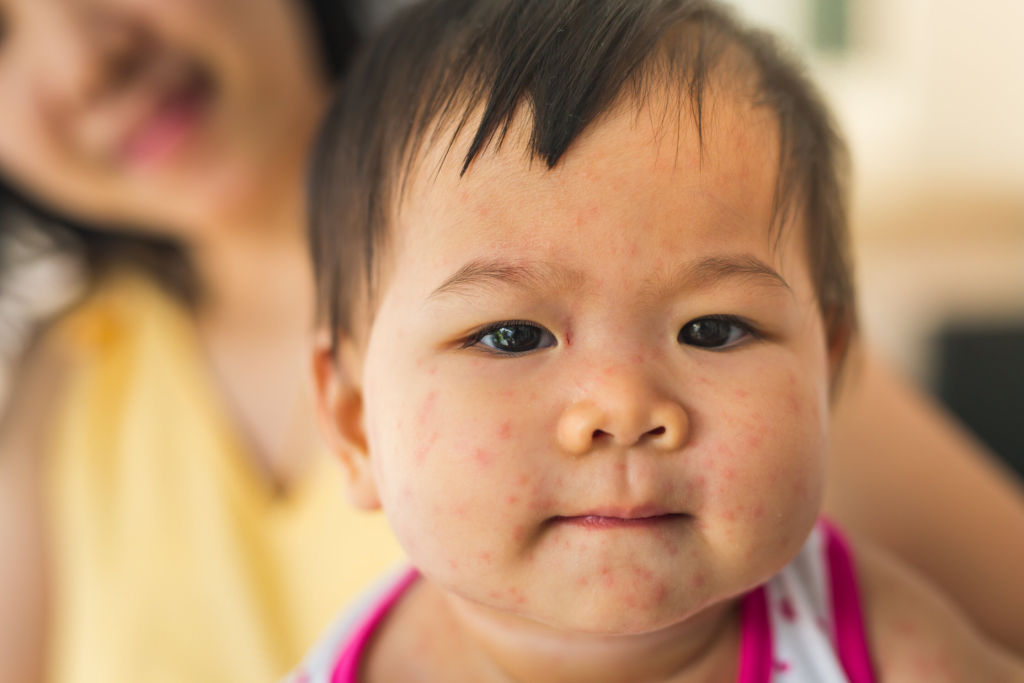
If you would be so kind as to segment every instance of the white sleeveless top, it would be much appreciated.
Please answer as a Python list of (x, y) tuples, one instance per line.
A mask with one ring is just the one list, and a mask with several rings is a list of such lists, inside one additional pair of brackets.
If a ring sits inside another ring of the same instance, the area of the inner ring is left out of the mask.
[[(823, 520), (815, 527), (797, 556), (772, 579), (745, 595), (741, 601), (741, 647), (737, 683), (876, 683), (876, 678), (868, 647), (854, 567), (848, 544), (837, 529)], [(286, 683), (358, 683), (358, 666), (376, 626), (419, 576), (415, 570), (404, 567), (383, 578), (347, 610)]]

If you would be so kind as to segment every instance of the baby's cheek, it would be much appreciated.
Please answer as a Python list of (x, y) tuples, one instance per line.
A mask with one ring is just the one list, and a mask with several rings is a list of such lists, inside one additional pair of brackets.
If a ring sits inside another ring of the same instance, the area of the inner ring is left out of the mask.
[(412, 424), (397, 431), (384, 476), (391, 488), (385, 504), (395, 532), (415, 562), (425, 570), (434, 574), (482, 570), (494, 564), (506, 551), (502, 546), (514, 542), (518, 519), (532, 503), (535, 484), (529, 474), (518, 470), (511, 443), (517, 428), (513, 419), (483, 420), (477, 415), (458, 420), (458, 411), (445, 404), (443, 395), (428, 395), (414, 405)]
[(785, 538), (800, 533), (809, 518), (816, 516), (822, 493), (824, 474), (825, 433), (820, 414), (819, 397), (801, 385), (790, 372), (774, 385), (783, 387), (772, 395), (758, 394), (734, 397), (733, 407), (728, 416), (709, 426), (709, 439), (700, 456), (701, 471), (706, 475), (706, 516), (708, 524), (718, 524), (725, 537), (738, 544), (747, 544), (753, 534), (763, 538), (778, 534), (780, 543), (788, 543)]

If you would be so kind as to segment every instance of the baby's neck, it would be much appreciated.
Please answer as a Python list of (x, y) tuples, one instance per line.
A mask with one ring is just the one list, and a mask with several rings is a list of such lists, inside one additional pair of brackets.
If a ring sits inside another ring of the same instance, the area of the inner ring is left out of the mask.
[(383, 623), (363, 663), (364, 683), (399, 680), (422, 681), (472, 680), (485, 683), (586, 681), (590, 683), (622, 683), (640, 681), (647, 683), (691, 683), (735, 679), (740, 639), (738, 610), (735, 601), (714, 606), (680, 624), (653, 633), (624, 637), (597, 636), (556, 630), (527, 619), (490, 610), (445, 593), (425, 579), (414, 586)]

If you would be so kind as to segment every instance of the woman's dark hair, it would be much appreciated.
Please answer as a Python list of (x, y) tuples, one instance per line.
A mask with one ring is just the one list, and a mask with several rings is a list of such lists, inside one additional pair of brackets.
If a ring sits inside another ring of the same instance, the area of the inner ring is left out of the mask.
[(844, 183), (847, 155), (830, 113), (797, 62), (768, 34), (743, 26), (725, 6), (709, 0), (429, 0), (404, 12), (360, 52), (322, 127), (316, 146), (310, 185), (311, 247), (317, 285), (319, 317), (335, 334), (352, 332), (358, 317), (375, 300), (379, 255), (388, 238), (388, 225), (418, 154), (431, 144), (450, 145), (455, 140), (435, 138), (438, 131), (453, 130), (469, 139), (469, 152), (461, 159), (452, 159), (465, 171), (485, 150), (501, 145), (520, 112), (528, 114), (528, 153), (549, 167), (555, 167), (581, 133), (622, 100), (641, 106), (654, 93), (669, 90), (690, 113), (702, 140), (710, 110), (707, 93), (721, 80), (751, 84), (749, 98), (774, 115), (781, 145), (772, 230), (798, 217), (806, 227), (808, 259), (829, 338), (841, 344), (855, 325), (853, 284), (849, 261)]
[[(95, 275), (112, 266), (129, 263), (152, 274), (158, 281), (188, 301), (194, 301), (198, 294), (198, 286), (188, 259), (181, 245), (173, 240), (127, 232), (119, 232), (82, 223), (47, 206), (5, 179), (0, 178), (0, 250), (11, 225), (11, 213), (21, 212), (28, 215), (37, 228), (50, 234), (57, 244), (73, 245), (81, 251), (89, 273)], [(358, 44), (360, 35), (355, 0), (288, 0), (299, 2), (306, 6), (311, 26), (318, 41), (326, 75), (335, 82), (343, 75)]]

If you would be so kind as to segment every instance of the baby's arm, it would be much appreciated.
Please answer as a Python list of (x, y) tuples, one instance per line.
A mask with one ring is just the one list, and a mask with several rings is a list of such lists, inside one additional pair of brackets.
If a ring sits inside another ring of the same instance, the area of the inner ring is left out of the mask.
[(914, 572), (886, 554), (865, 544), (858, 544), (856, 558), (871, 644), (881, 683), (937, 683), (970, 681), (980, 683), (1024, 683), (1024, 662), (987, 639), (970, 625), (953, 604)]
[(870, 358), (863, 363), (854, 363), (835, 412), (832, 435), (832, 459), (826, 511), (846, 529), (876, 543), (918, 571), (948, 594), (990, 636), (1024, 656), (1024, 523), (1024, 495), (1013, 479), (995, 465), (992, 457), (933, 403), (875, 360)]

